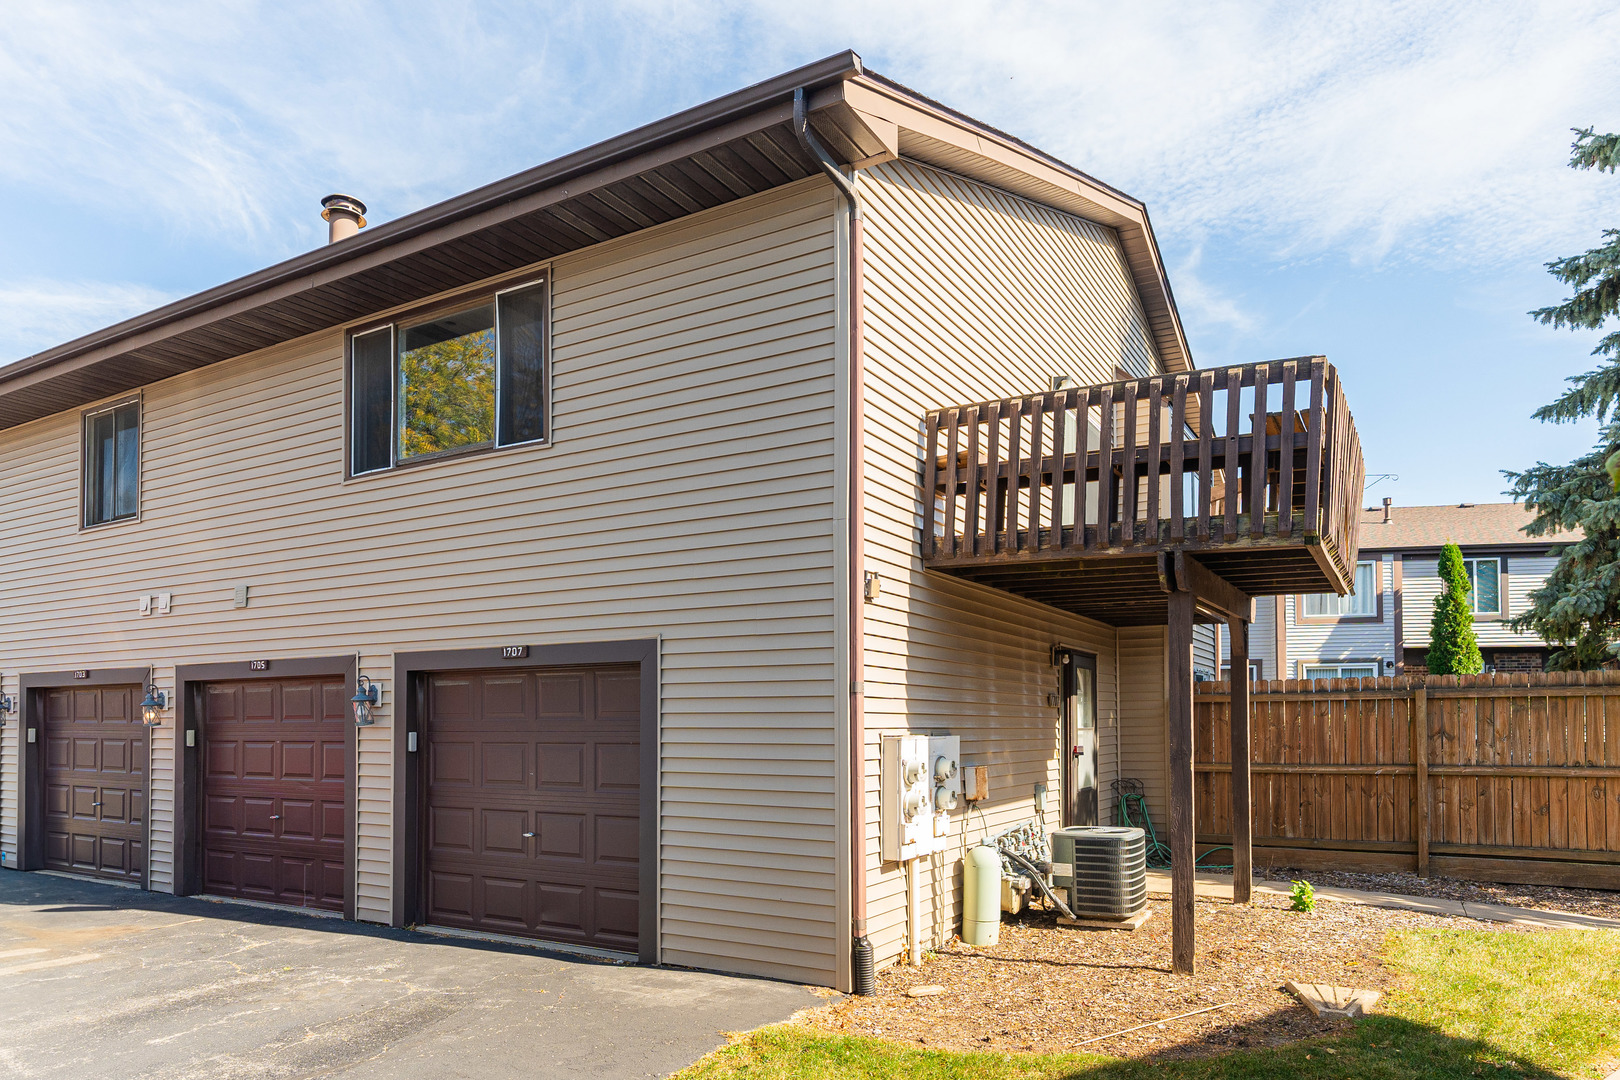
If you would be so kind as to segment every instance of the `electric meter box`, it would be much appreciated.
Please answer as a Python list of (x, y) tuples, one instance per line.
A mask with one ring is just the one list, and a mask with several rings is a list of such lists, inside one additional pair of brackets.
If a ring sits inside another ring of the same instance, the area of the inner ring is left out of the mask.
[(963, 779), (960, 763), (960, 737), (951, 735), (939, 736), (928, 736), (928, 754), (934, 835), (941, 848), (949, 832), (949, 813), (962, 805)]
[(960, 738), (955, 736), (885, 735), (881, 741), (881, 834), (882, 856), (885, 861), (905, 861), (934, 853), (945, 848), (949, 831), (949, 813), (961, 804), (962, 780), (959, 759)]

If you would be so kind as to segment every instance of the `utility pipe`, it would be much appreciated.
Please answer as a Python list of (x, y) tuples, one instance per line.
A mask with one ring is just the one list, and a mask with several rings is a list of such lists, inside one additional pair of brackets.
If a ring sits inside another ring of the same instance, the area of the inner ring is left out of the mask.
[(863, 210), (855, 187), (813, 133), (808, 122), (806, 91), (801, 87), (793, 93), (794, 130), (800, 145), (815, 158), (841, 195), (849, 234), (849, 447), (847, 509), (849, 639), (850, 797), (851, 906), (853, 947), (852, 965), (853, 989), (858, 994), (874, 993), (872, 951), (867, 935), (864, 680), (864, 532), (863, 514), (865, 425), (864, 396), (864, 305)]

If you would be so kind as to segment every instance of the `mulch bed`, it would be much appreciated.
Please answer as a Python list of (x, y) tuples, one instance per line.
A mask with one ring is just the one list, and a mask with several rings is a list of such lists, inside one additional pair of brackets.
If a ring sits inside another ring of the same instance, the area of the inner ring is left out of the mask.
[(1389, 892), (1405, 895), (1483, 903), (1502, 904), (1544, 910), (1620, 919), (1620, 892), (1545, 886), (1487, 883), (1437, 877), (1424, 878), (1410, 872), (1376, 873), (1289, 870), (1285, 868), (1256, 869), (1256, 878), (1285, 883), (1294, 879), (1308, 880), (1313, 886)]
[[(1053, 1052), (1084, 1051), (1128, 1057), (1193, 1057), (1243, 1047), (1264, 1047), (1340, 1031), (1346, 1022), (1321, 1022), (1281, 988), (1285, 979), (1390, 991), (1396, 977), (1379, 959), (1386, 932), (1399, 929), (1462, 927), (1490, 932), (1513, 932), (1501, 925), (1323, 901), (1309, 914), (1291, 912), (1282, 897), (1259, 897), (1251, 907), (1202, 900), (1197, 904), (1198, 974), (1183, 977), (1170, 973), (1171, 926), (1167, 902), (1149, 901), (1154, 914), (1137, 932), (1093, 931), (1059, 927), (1050, 916), (1035, 912), (1002, 924), (999, 944), (976, 950), (956, 941), (916, 969), (901, 964), (879, 972), (875, 996), (847, 998), (809, 1014), (807, 1022), (836, 1033), (868, 1035), (944, 1049)], [(1228, 1008), (1080, 1046), (1081, 1041), (1225, 1002)], [(943, 995), (909, 998), (907, 988), (928, 984), (944, 986)]]

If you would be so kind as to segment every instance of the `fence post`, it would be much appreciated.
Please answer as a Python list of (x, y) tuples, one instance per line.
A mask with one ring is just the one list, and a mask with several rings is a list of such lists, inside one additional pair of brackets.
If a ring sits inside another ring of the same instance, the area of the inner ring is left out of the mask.
[(1414, 838), (1416, 842), (1417, 873), (1426, 878), (1429, 873), (1429, 805), (1428, 750), (1427, 675), (1415, 690), (1412, 708), (1412, 749), (1415, 768), (1414, 787)]

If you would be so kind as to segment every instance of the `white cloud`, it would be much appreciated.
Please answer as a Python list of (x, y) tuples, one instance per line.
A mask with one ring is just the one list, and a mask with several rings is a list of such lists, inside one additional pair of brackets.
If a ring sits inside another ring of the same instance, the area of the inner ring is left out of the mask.
[(175, 298), (140, 284), (81, 281), (35, 281), (0, 283), (0, 326), (4, 326), (7, 344), (15, 349), (13, 354), (0, 356), (0, 366), (152, 309)]
[(1410, 259), (1456, 265), (1555, 256), (1592, 237), (1594, 216), (1620, 217), (1620, 183), (1563, 169), (1571, 125), (1620, 126), (1620, 83), (1611, 73), (1620, 45), (1620, 7), (1602, 3), (1385, 3), (1381, 2), (1142, 4), (953, 0), (769, 0), (723, 3), (665, 0), (543, 4), (179, 2), (156, 9), (65, 1), (11, 7), (0, 37), (0, 183), (12, 191), (49, 187), (82, 204), (193, 238), (204, 233), (268, 260), (320, 242), (314, 201), (333, 188), (362, 196), (380, 221), (850, 44), (880, 71), (1022, 137), (1147, 200), (1166, 245), (1243, 240), (1271, 258), (1310, 258), (1329, 251), (1369, 262)]

